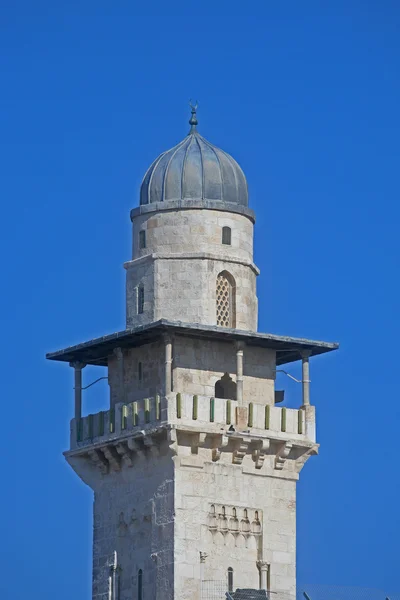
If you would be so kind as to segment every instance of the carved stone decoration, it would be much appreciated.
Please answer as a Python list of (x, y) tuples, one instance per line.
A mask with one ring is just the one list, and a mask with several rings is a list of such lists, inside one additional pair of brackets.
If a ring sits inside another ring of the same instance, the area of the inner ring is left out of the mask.
[(167, 433), (167, 439), (170, 450), (172, 454), (177, 455), (178, 451), (178, 448), (177, 433), (176, 429), (169, 429)]
[(266, 454), (270, 446), (270, 440), (268, 439), (263, 439), (265, 440), (261, 440), (259, 447), (254, 450), (253, 453), (253, 459), (255, 463), (255, 468), (257, 469), (261, 469), (264, 463), (265, 457)]
[(234, 464), (242, 465), (243, 459), (247, 452), (250, 440), (242, 439), (241, 438), (238, 447), (234, 450), (232, 458), (233, 465)]
[(310, 456), (318, 454), (318, 446), (317, 444), (310, 448), (301, 449), (302, 451), (299, 449), (296, 449), (295, 465), (295, 469), (298, 474), (300, 472)]
[(282, 470), (284, 466), (285, 462), (289, 455), (292, 448), (293, 444), (289, 442), (284, 442), (279, 446), (275, 459), (275, 469), (278, 470)]
[(88, 454), (93, 463), (97, 466), (100, 470), (104, 474), (108, 472), (108, 462), (101, 451), (97, 449), (93, 449), (88, 451)]
[(113, 446), (105, 446), (102, 450), (110, 465), (112, 469), (116, 471), (120, 471), (121, 469), (121, 459), (116, 450)]
[(222, 448), (226, 447), (227, 446), (229, 442), (229, 438), (225, 435), (221, 435), (218, 442), (217, 443), (218, 445), (212, 449), (212, 459), (214, 462), (219, 460), (221, 455)]
[(121, 457), (123, 462), (129, 467), (133, 467), (133, 462), (131, 453), (128, 448), (125, 444), (120, 443), (115, 445), (115, 448), (117, 452)]

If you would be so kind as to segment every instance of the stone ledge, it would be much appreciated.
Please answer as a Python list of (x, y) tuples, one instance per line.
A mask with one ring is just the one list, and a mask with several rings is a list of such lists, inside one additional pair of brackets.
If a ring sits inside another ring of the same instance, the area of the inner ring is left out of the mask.
[(245, 216), (253, 223), (255, 222), (255, 215), (254, 211), (242, 205), (215, 200), (195, 199), (188, 200), (180, 199), (142, 205), (141, 205), (131, 210), (130, 217), (132, 221), (136, 217), (153, 212), (170, 211), (195, 209), (202, 210), (215, 210), (223, 212), (229, 212), (239, 214)]
[(226, 255), (202, 252), (198, 253), (173, 253), (169, 254), (159, 253), (151, 253), (129, 261), (126, 261), (123, 265), (126, 270), (139, 266), (147, 262), (154, 261), (159, 259), (170, 260), (212, 260), (236, 264), (241, 264), (239, 265), (250, 267), (257, 276), (261, 273), (258, 267), (253, 262), (233, 257)]

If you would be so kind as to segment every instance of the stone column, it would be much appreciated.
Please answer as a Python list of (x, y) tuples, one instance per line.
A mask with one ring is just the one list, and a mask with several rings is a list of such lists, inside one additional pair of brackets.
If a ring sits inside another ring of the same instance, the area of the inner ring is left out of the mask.
[(257, 564), (258, 567), (260, 572), (260, 590), (266, 590), (267, 592), (268, 580), (268, 572), (269, 566), (267, 562), (263, 561), (258, 561)]
[(243, 362), (244, 348), (245, 344), (242, 342), (236, 342), (236, 384), (237, 386), (236, 391), (237, 397), (238, 407), (243, 407)]
[(119, 347), (113, 349), (113, 353), (116, 357), (118, 362), (118, 372), (119, 388), (120, 392), (118, 402), (125, 402), (125, 396), (124, 373), (124, 355), (122, 349)]
[(310, 387), (309, 364), (309, 358), (312, 351), (306, 350), (301, 352), (302, 362), (302, 384), (303, 402), (303, 406), (310, 406)]
[(164, 338), (165, 350), (165, 397), (172, 391), (172, 340), (170, 336), (166, 335)]
[(204, 552), (200, 551), (200, 575), (201, 599), (202, 600), (204, 595), (203, 591), (204, 573), (204, 567), (208, 554)]
[(75, 416), (76, 422), (80, 420), (82, 416), (82, 369), (86, 366), (85, 363), (78, 361), (70, 362), (70, 366), (74, 368), (74, 387), (75, 409)]

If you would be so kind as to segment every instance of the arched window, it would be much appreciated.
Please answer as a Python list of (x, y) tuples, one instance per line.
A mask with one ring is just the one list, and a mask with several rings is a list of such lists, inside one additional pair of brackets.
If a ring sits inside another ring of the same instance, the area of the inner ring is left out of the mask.
[(139, 248), (141, 249), (146, 248), (146, 232), (145, 230), (141, 230), (140, 232), (139, 230)]
[(225, 373), (222, 378), (215, 383), (215, 396), (216, 398), (236, 400), (236, 391), (237, 387), (236, 384), (229, 375), (228, 373)]
[(217, 325), (224, 327), (235, 327), (235, 298), (236, 288), (235, 281), (231, 274), (226, 271), (222, 271), (217, 277), (216, 284), (216, 311)]
[(222, 229), (222, 244), (227, 245), (231, 245), (231, 228), (226, 226), (225, 225)]
[(233, 568), (231, 567), (229, 567), (227, 571), (228, 581), (228, 590), (229, 592), (233, 592)]
[(143, 573), (141, 569), (138, 572), (138, 577), (137, 600), (143, 600)]
[(144, 287), (141, 283), (138, 288), (138, 314), (142, 314), (144, 311)]

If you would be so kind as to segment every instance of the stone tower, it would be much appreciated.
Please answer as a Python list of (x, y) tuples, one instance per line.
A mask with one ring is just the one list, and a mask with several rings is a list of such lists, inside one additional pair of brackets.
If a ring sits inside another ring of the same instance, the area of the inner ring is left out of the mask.
[[(204, 139), (197, 131), (196, 109), (192, 108), (190, 133), (182, 142), (157, 158), (146, 173), (141, 187), (140, 206), (132, 210), (133, 236), (133, 258), (126, 263), (126, 330), (46, 355), (50, 359), (68, 362), (74, 369), (75, 416), (71, 423), (70, 449), (65, 453), (67, 461), (94, 493), (93, 600), (192, 600), (225, 598), (225, 592), (245, 587), (296, 596), (296, 485), (301, 470), (310, 455), (317, 454), (314, 407), (310, 403), (309, 357), (333, 350), (338, 345), (257, 332), (256, 266), (253, 261), (254, 212), (248, 208), (247, 184), (243, 172), (233, 158)], [(87, 364), (107, 366), (110, 391), (110, 410), (82, 416), (82, 370)], [(286, 364), (299, 359), (303, 366), (298, 409), (284, 407), (282, 391), (275, 390), (276, 371)]]

